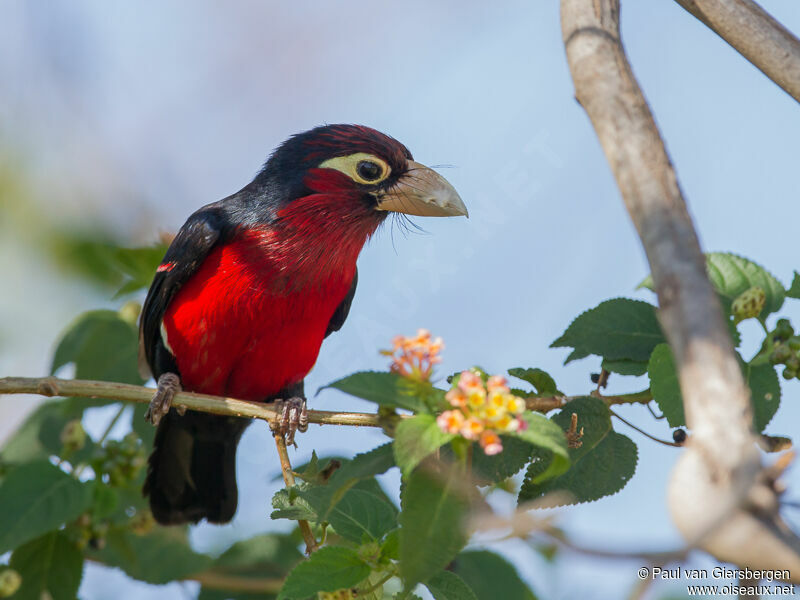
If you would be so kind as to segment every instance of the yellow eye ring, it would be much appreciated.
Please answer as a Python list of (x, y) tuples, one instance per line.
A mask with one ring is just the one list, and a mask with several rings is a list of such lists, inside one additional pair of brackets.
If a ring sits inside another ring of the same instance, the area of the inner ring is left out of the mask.
[(337, 170), (343, 173), (359, 184), (366, 185), (374, 185), (383, 181), (391, 174), (391, 167), (383, 160), (373, 155), (366, 153), (356, 153), (351, 155), (331, 158), (320, 164), (318, 168), (328, 168)]

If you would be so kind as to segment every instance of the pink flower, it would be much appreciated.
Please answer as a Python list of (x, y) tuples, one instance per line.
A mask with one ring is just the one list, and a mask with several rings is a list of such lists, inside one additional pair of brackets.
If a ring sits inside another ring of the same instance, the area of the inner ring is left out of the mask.
[(494, 431), (484, 431), (480, 437), (479, 443), (486, 455), (495, 455), (499, 453), (503, 450), (501, 439)]
[(452, 410), (441, 413), (437, 418), (437, 424), (443, 432), (453, 434), (458, 434), (462, 427), (465, 419), (462, 413), (457, 410)]

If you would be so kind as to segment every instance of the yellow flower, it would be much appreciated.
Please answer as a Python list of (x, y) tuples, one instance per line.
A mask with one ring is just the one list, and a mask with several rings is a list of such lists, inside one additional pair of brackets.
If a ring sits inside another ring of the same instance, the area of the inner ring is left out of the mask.
[(420, 329), (415, 337), (395, 336), (392, 341), (393, 350), (381, 350), (381, 354), (392, 357), (391, 371), (403, 376), (419, 381), (428, 381), (432, 374), (434, 365), (442, 361), (439, 354), (444, 347), (442, 338), (432, 339), (430, 332), (424, 329)]

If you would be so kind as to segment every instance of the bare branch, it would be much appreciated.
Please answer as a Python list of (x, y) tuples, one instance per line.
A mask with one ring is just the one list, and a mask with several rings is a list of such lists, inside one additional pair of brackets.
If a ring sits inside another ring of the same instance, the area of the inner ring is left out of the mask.
[(789, 31), (756, 3), (750, 0), (676, 0), (676, 2), (711, 29), (768, 77), (800, 103), (800, 41)]
[[(38, 378), (6, 377), (0, 379), (0, 394), (35, 394), (49, 397), (58, 396), (77, 396), (110, 399), (129, 402), (149, 403), (156, 389), (146, 387), (110, 382), (79, 380), (68, 380), (51, 377)], [(173, 405), (214, 414), (261, 419), (270, 422), (277, 418), (278, 412), (271, 406), (267, 404), (186, 392), (181, 392), (175, 395)], [(309, 422), (318, 424), (381, 427), (382, 423), (377, 414), (308, 410)]]
[(752, 418), (748, 392), (739, 367), (717, 298), (706, 275), (704, 258), (674, 171), (652, 115), (623, 50), (619, 27), (619, 0), (561, 0), (562, 32), (577, 97), (591, 120), (645, 250), (659, 300), (659, 319), (675, 356), (687, 419), (693, 434), (672, 475), (669, 502), (673, 519), (686, 539), (720, 559), (754, 567), (787, 569), (800, 579), (800, 544), (795, 536), (774, 534), (780, 522), (776, 512), (756, 515), (744, 507), (755, 486), (759, 484), (760, 461), (751, 427)]

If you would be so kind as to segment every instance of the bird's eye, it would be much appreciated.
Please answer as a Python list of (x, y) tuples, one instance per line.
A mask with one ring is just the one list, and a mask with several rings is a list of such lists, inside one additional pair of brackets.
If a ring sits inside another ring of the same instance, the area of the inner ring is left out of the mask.
[(371, 154), (361, 152), (350, 155), (334, 157), (326, 160), (319, 165), (319, 168), (325, 168), (338, 170), (348, 176), (356, 183), (364, 185), (374, 185), (388, 178), (391, 173), (391, 166), (382, 159)]
[(357, 163), (356, 172), (361, 179), (367, 182), (372, 182), (378, 180), (381, 176), (383, 170), (381, 166), (375, 162), (368, 160), (362, 160)]

